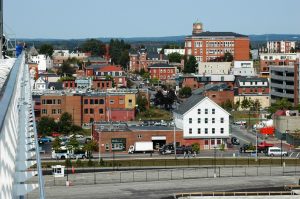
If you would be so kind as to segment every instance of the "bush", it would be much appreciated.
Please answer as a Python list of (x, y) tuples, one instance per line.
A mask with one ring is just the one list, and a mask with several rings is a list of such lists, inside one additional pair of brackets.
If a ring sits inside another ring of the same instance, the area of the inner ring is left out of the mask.
[(76, 160), (76, 165), (77, 167), (81, 167), (83, 165), (81, 160), (79, 159)]
[(104, 162), (102, 157), (101, 156), (100, 162), (100, 166), (104, 166)]
[(194, 143), (190, 146), (192, 146), (192, 151), (197, 152), (195, 153), (199, 153), (200, 149), (200, 147), (199, 143)]
[(65, 160), (65, 166), (67, 167), (71, 167), (72, 165), (72, 163), (70, 159), (68, 158), (66, 159)]
[(94, 162), (90, 159), (89, 159), (88, 163), (87, 163), (89, 167), (90, 167), (94, 166)]

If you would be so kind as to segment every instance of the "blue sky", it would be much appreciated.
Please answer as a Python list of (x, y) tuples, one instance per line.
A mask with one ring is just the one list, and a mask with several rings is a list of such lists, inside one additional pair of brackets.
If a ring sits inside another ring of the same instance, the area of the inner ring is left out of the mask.
[(231, 31), (244, 34), (264, 34), (268, 33), (289, 34), (300, 34), (300, 0), (146, 0), (55, 0), (4, 0), (4, 27), (9, 33), (13, 33), (19, 38), (59, 38), (63, 39), (105, 37), (142, 37), (171, 36), (191, 34), (192, 28), (192, 23), (198, 19), (204, 24), (204, 29), (208, 31)]

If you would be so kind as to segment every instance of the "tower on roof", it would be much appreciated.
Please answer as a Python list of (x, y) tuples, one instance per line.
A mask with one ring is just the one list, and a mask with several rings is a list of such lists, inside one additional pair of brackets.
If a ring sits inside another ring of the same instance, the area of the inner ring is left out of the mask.
[(198, 34), (203, 32), (203, 24), (199, 21), (197, 19), (197, 21), (193, 23), (193, 32), (192, 33), (193, 35)]

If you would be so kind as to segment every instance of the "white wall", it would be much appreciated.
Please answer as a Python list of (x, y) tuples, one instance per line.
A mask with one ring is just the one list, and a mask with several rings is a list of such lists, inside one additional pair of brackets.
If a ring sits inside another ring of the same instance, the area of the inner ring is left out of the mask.
[(231, 68), (231, 62), (199, 62), (198, 65), (198, 74), (202, 75), (203, 74), (229, 74), (229, 72)]
[(180, 54), (183, 55), (185, 54), (185, 49), (164, 49), (164, 54), (167, 55), (172, 54), (170, 53), (175, 53), (175, 52)]
[[(183, 134), (184, 138), (229, 138), (229, 114), (219, 106), (212, 101), (208, 98), (205, 98), (193, 108), (185, 113), (182, 119), (179, 118), (178, 114), (175, 113), (175, 123), (177, 128), (183, 129)], [(192, 129), (192, 134), (188, 133), (190, 128)], [(198, 133), (198, 128), (202, 129), (199, 135)], [(209, 129), (206, 135), (205, 133), (205, 128)], [(201, 114), (198, 114), (198, 109), (201, 109)], [(205, 109), (208, 109), (208, 114), (205, 114)], [(212, 109), (215, 109), (215, 114), (212, 114)], [(189, 123), (189, 118), (192, 118), (192, 123)], [(205, 118), (208, 118), (208, 123), (205, 123)], [(221, 118), (224, 118), (224, 123), (221, 123)], [(212, 130), (215, 127), (215, 132), (213, 135)], [(225, 132), (221, 133), (221, 128), (223, 128)], [(198, 123), (198, 118), (200, 118), (200, 123)], [(214, 118), (216, 123), (212, 123)]]

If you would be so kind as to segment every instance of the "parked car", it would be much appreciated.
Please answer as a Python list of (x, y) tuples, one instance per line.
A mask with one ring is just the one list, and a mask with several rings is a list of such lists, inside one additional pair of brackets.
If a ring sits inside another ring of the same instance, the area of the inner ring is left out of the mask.
[(242, 120), (238, 121), (236, 121), (232, 124), (237, 125), (246, 125), (247, 122)]
[(39, 139), (39, 143), (42, 144), (47, 142), (51, 142), (52, 141), (51, 138), (47, 137), (43, 137)]
[(240, 143), (237, 137), (232, 137), (231, 140), (231, 144), (234, 145), (240, 145)]
[(267, 155), (270, 156), (282, 156), (280, 155), (284, 156), (288, 156), (288, 153), (287, 152), (282, 150), (281, 148), (277, 147), (269, 147), (268, 150)]
[(256, 147), (250, 144), (245, 144), (241, 147), (240, 148), (240, 152), (243, 153), (251, 153), (256, 151), (255, 147), (256, 149)]

